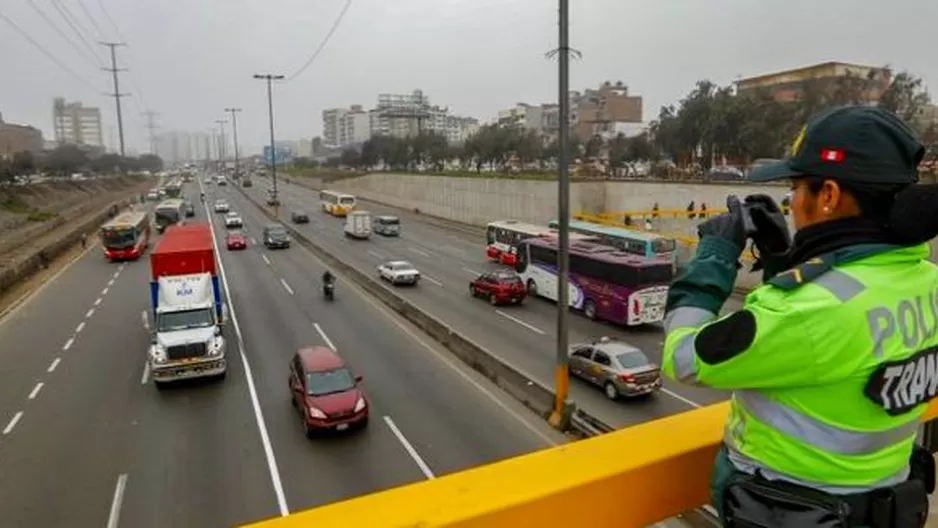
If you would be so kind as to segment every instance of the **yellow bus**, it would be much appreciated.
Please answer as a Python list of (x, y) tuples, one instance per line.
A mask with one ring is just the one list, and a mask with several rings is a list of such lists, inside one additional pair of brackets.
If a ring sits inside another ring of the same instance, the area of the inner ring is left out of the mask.
[(325, 190), (320, 192), (321, 207), (322, 211), (337, 217), (343, 217), (356, 208), (356, 200), (355, 196), (334, 191)]

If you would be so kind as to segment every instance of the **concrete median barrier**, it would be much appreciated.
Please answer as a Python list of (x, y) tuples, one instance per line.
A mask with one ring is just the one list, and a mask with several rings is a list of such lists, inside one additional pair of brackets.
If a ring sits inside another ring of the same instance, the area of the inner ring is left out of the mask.
[[(552, 410), (554, 397), (553, 391), (516, 367), (509, 364), (442, 321), (422, 310), (397, 294), (377, 279), (344, 262), (291, 226), (284, 224), (295, 240), (344, 276), (348, 278), (438, 342), (463, 362), (483, 375), (545, 420)], [(262, 211), (265, 216), (276, 221), (281, 221), (267, 208), (236, 186), (239, 192), (253, 205)]]
[(77, 222), (71, 227), (66, 229), (63, 225), (67, 222), (63, 219), (58, 227), (66, 230), (42, 246), (31, 251), (14, 260), (12, 264), (0, 271), (0, 294), (2, 294), (19, 282), (28, 278), (42, 269), (51, 261), (62, 254), (80, 241), (82, 235), (92, 232), (108, 219), (109, 209), (114, 206), (123, 207), (133, 203), (133, 199), (129, 198), (109, 203), (92, 215)]

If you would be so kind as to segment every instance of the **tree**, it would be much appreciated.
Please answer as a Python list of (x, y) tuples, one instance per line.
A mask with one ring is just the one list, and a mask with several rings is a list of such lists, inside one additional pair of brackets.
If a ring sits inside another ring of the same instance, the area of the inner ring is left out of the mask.
[(906, 122), (916, 124), (923, 110), (930, 102), (930, 96), (924, 89), (922, 79), (911, 75), (907, 72), (901, 72), (893, 78), (891, 83), (881, 96), (879, 100), (879, 105), (895, 113)]
[(30, 151), (19, 151), (14, 154), (8, 168), (13, 172), (19, 174), (24, 174), (33, 172), (36, 167), (36, 162), (34, 154)]
[(14, 172), (12, 168), (12, 163), (4, 158), (0, 158), (0, 185), (3, 185), (13, 181), (14, 176)]
[(348, 148), (343, 150), (339, 158), (340, 165), (351, 167), (358, 167), (360, 163), (360, 157), (358, 151), (353, 148)]
[(73, 145), (62, 145), (49, 152), (45, 160), (45, 168), (51, 172), (61, 176), (65, 176), (84, 169), (88, 164), (88, 157), (86, 152)]
[(141, 169), (152, 172), (158, 172), (162, 170), (164, 165), (163, 159), (156, 155), (150, 154), (145, 154), (138, 157), (138, 162)]

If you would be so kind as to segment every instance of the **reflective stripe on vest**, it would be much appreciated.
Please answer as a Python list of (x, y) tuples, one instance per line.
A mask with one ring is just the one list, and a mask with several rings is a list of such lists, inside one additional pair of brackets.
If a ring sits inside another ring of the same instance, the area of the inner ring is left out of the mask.
[(884, 431), (864, 432), (846, 430), (805, 415), (769, 398), (759, 391), (746, 390), (734, 392), (731, 416), (725, 432), (725, 441), (730, 449), (746, 458), (756, 467), (772, 471), (781, 478), (834, 492), (838, 488), (847, 488), (855, 491), (869, 489), (901, 481), (907, 470), (910, 452), (918, 427), (918, 420), (911, 414), (909, 422)]
[[(682, 337), (675, 348), (673, 356), (674, 372), (675, 378), (682, 383), (691, 384), (697, 384), (696, 376), (697, 372), (695, 360), (696, 353), (694, 341), (696, 336), (696, 332)], [(717, 318), (715, 314), (708, 310), (696, 307), (680, 307), (673, 310), (666, 315), (664, 322), (664, 329), (666, 335), (672, 331), (681, 328), (696, 328)]]

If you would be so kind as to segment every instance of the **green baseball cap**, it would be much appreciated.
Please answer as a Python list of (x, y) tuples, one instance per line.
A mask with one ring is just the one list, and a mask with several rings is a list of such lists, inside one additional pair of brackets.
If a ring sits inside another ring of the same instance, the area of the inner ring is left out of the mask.
[(792, 144), (790, 154), (781, 161), (754, 169), (746, 176), (749, 181), (762, 182), (808, 176), (814, 176), (848, 182), (882, 184), (910, 184), (918, 181), (918, 166), (924, 156), (925, 149), (910, 127), (892, 112), (877, 107), (861, 106), (844, 106), (826, 110), (813, 117), (801, 130)]

